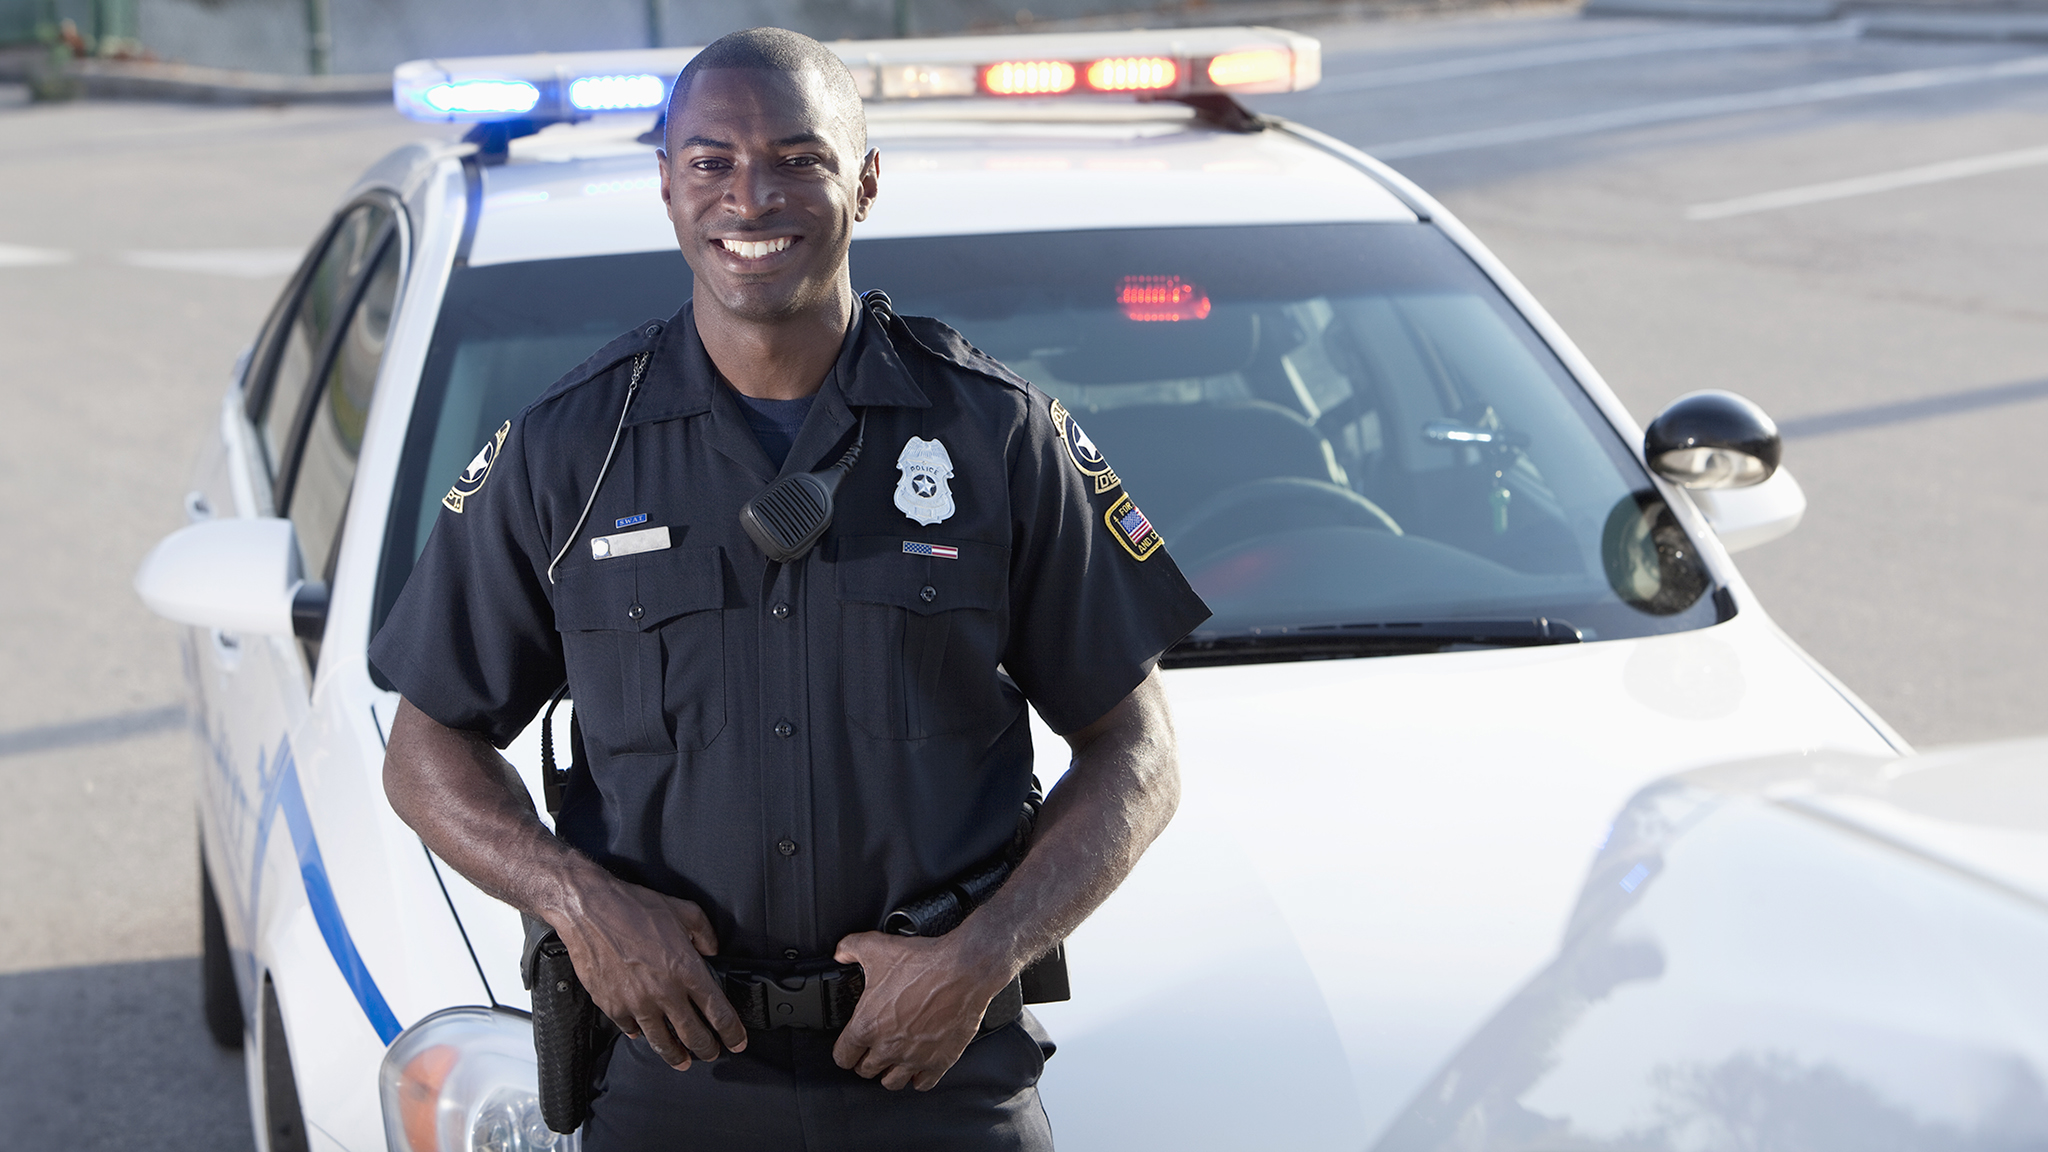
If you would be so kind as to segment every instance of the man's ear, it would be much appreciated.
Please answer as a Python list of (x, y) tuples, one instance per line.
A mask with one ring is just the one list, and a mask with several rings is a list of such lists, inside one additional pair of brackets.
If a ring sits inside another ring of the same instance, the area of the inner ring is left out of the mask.
[(863, 161), (858, 178), (856, 207), (854, 217), (857, 222), (865, 220), (879, 192), (880, 154), (878, 149), (870, 148)]
[(664, 148), (657, 147), (655, 154), (657, 158), (659, 173), (659, 186), (660, 196), (666, 208), (671, 205), (671, 188), (670, 179), (671, 173), (668, 155)]

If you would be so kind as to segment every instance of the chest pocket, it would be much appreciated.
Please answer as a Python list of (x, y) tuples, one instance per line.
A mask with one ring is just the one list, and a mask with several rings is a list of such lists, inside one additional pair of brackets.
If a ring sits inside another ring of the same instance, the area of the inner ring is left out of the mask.
[(724, 628), (725, 566), (721, 548), (666, 550), (598, 562), (563, 573), (554, 613), (584, 737), (613, 755), (659, 753), (708, 746), (723, 730), (727, 714)]
[(903, 536), (842, 538), (837, 542), (836, 578), (841, 607), (841, 680), (850, 724), (878, 739), (912, 740), (958, 732), (983, 723), (1008, 720), (997, 678), (1006, 610), (1008, 549), (984, 543), (927, 536), (923, 542), (959, 551), (958, 559), (905, 554)]

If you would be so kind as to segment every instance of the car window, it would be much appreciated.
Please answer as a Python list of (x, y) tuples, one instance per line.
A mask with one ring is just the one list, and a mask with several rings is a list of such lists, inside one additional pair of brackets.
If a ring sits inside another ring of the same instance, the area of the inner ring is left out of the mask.
[[(855, 286), (886, 288), (901, 312), (939, 317), (1055, 397), (1114, 471), (1099, 482), (1122, 485), (1216, 614), (1196, 639), (1478, 621), (1565, 624), (1594, 640), (1700, 628), (1722, 618), (1724, 598), (1632, 450), (1494, 285), (1431, 224), (1389, 223), (1125, 230), (856, 241), (852, 257)], [(394, 504), (378, 598), (380, 621), (430, 532), (441, 496), (487, 434), (596, 348), (643, 319), (673, 314), (688, 289), (688, 271), (676, 254), (640, 254), (457, 270), (424, 373)]]
[(372, 244), (387, 232), (392, 212), (380, 204), (362, 204), (350, 210), (335, 229), (286, 314), (279, 318), (275, 347), (269, 351), (270, 372), (267, 386), (262, 388), (254, 416), (268, 464), (274, 477), (284, 465), (304, 400), (350, 292), (369, 258)]
[(304, 444), (286, 492), (286, 514), (294, 523), (307, 579), (332, 581), (334, 551), (354, 476), (377, 375), (385, 348), (400, 279), (400, 246), (395, 235), (387, 232), (353, 309), (347, 317), (319, 385)]
[(1633, 453), (1518, 313), (1460, 250), (1428, 223), (1135, 230), (895, 240), (854, 246), (857, 283), (886, 287), (901, 312), (939, 317), (1061, 402), (1216, 614), (1196, 638), (1249, 637), (1483, 621), (1528, 626), (1547, 619), (1597, 640), (1699, 627), (1720, 617), (1709, 575)]

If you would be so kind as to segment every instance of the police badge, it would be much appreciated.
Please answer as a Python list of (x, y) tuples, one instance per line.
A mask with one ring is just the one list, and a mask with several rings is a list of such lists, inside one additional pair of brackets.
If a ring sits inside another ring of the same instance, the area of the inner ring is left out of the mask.
[(957, 508), (947, 482), (955, 472), (944, 444), (936, 439), (928, 440), (913, 436), (906, 443), (896, 464), (902, 474), (895, 491), (894, 503), (906, 516), (922, 525), (936, 524), (952, 516)]

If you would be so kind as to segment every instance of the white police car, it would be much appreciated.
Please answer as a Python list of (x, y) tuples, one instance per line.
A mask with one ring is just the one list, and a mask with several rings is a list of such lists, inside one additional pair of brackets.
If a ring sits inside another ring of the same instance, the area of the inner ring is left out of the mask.
[[(1762, 414), (1725, 394), (1682, 400), (1644, 435), (1558, 327), (1478, 241), (1423, 192), (1372, 159), (1309, 129), (1247, 115), (1233, 96), (1315, 84), (1319, 46), (1294, 33), (1241, 29), (840, 44), (866, 93), (883, 190), (852, 251), (856, 288), (885, 287), (901, 311), (938, 316), (1058, 398), (1078, 419), (1216, 613), (1165, 661), (1185, 758), (1182, 811), (1130, 880), (1069, 943), (1074, 999), (1039, 1013), (1061, 1045), (1041, 1089), (1065, 1149), (1364, 1147), (1551, 952), (1611, 816), (1644, 783), (1684, 767), (1794, 751), (1893, 756), (1901, 742), (1770, 623), (1726, 555), (1791, 529), (1805, 506)], [(536, 1149), (570, 1146), (539, 1122), (516, 917), (431, 856), (385, 804), (379, 770), (396, 700), (365, 661), (365, 648), (476, 447), (557, 375), (636, 321), (673, 314), (689, 283), (660, 204), (648, 123), (688, 50), (414, 62), (395, 74), (398, 107), (419, 119), (474, 122), (468, 143), (403, 148), (367, 172), (308, 256), (231, 384), (187, 505), (194, 522), (153, 551), (136, 580), (144, 600), (186, 629), (187, 671), (203, 728), (208, 995), (216, 1037), (245, 1043), (255, 1126), (267, 1149)], [(1043, 779), (1063, 769), (1063, 743), (1039, 729)], [(537, 774), (532, 731), (510, 753)]]

